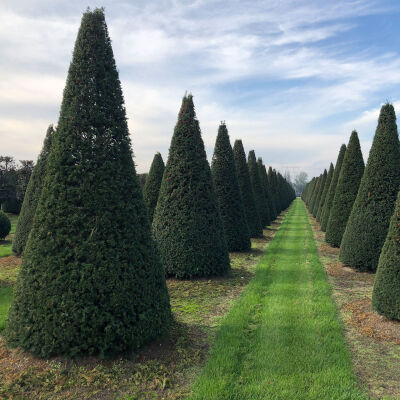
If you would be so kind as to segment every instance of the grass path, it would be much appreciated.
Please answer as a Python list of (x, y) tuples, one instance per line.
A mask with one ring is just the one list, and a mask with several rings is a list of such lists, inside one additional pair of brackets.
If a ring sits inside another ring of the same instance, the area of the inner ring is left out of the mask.
[(352, 372), (350, 358), (345, 345), (336, 309), (332, 301), (326, 276), (319, 258), (304, 204), (298, 198), (292, 205), (284, 221), (257, 268), (256, 275), (226, 317), (221, 327), (208, 363), (194, 386), (191, 400), (206, 399), (224, 400), (291, 399), (345, 400), (366, 398), (357, 387), (356, 380)]

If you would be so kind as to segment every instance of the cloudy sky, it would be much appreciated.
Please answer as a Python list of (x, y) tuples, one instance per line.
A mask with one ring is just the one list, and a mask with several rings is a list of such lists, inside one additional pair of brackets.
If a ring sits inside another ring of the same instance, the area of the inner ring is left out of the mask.
[(331, 161), (335, 162), (340, 145), (347, 142), (352, 129), (358, 129), (365, 159), (367, 158), (381, 104), (391, 100), (400, 113), (400, 2), (393, 0), (338, 0), (334, 1), (306, 0), (150, 0), (105, 0), (101, 2), (69, 0), (0, 0), (0, 155), (13, 155), (17, 159), (37, 159), (48, 123), (57, 124), (63, 89), (81, 16), (86, 7), (104, 6), (124, 94), (138, 173), (148, 171), (154, 153), (160, 150), (165, 160), (182, 97), (187, 90), (193, 94), (208, 157), (211, 158), (219, 121), (226, 120), (232, 143), (235, 138), (242, 138), (246, 150), (255, 149), (257, 156), (262, 156), (265, 163), (295, 174), (303, 170), (314, 176)]

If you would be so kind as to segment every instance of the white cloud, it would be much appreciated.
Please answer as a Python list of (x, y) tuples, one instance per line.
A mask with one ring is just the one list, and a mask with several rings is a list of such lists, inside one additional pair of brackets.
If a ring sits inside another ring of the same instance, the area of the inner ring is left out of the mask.
[[(382, 12), (382, 2), (363, 0), (340, 0), (333, 2), (283, 0), (233, 0), (229, 2), (220, 0), (162, 0), (155, 2), (105, 1), (106, 15), (125, 97), (136, 162), (140, 172), (148, 170), (154, 153), (160, 151), (166, 156), (184, 90), (192, 90), (208, 155), (211, 156), (219, 121), (226, 119), (232, 140), (241, 136), (247, 149), (256, 148), (256, 153), (275, 165), (287, 165), (288, 160), (309, 172), (335, 161), (340, 144), (348, 140), (350, 124), (367, 127), (367, 114), (360, 120), (354, 117), (362, 110), (369, 110), (384, 89), (390, 94), (395, 86), (400, 84), (400, 56), (396, 53), (383, 55), (364, 50), (348, 53), (348, 40), (324, 46), (324, 40), (336, 38), (345, 32), (350, 35), (358, 17)], [(2, 150), (21, 158), (36, 158), (47, 126), (57, 118), (64, 84), (82, 9), (82, 3), (77, 0), (66, 2), (44, 0), (15, 2), (4, 0), (0, 6), (0, 72), (4, 78), (0, 83), (0, 102), (4, 109), (0, 117), (0, 132), (2, 143), (6, 137), (7, 147)], [(351, 113), (347, 126), (342, 120), (321, 127), (321, 122), (343, 112)], [(43, 110), (36, 116), (29, 113), (16, 118), (19, 109), (26, 108)], [(362, 136), (366, 143), (370, 141), (370, 133)], [(11, 110), (13, 115), (6, 115), (5, 110)]]

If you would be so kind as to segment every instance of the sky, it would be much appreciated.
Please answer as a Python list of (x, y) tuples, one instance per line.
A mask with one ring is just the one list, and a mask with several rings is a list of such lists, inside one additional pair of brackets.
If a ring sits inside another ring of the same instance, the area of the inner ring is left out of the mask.
[(148, 172), (154, 154), (159, 151), (166, 161), (170, 143), (182, 98), (186, 91), (192, 93), (208, 157), (210, 161), (220, 121), (226, 121), (232, 144), (238, 138), (242, 139), (246, 151), (254, 149), (258, 157), (282, 172), (289, 171), (293, 176), (303, 170), (313, 177), (335, 162), (341, 143), (347, 143), (352, 129), (358, 130), (365, 161), (367, 160), (381, 105), (390, 100), (400, 113), (400, 2), (395, 0), (338, 0), (334, 1), (306, 0), (135, 0), (105, 0), (101, 2), (69, 0), (0, 0), (0, 154), (14, 156), (16, 160), (37, 158), (48, 124), (57, 124), (64, 86), (81, 17), (87, 6), (104, 8), (124, 95), (136, 166), (139, 173)]

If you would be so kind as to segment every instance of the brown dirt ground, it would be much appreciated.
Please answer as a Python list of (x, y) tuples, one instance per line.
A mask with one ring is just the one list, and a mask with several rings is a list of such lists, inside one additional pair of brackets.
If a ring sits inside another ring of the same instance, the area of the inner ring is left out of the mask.
[(378, 314), (372, 309), (371, 302), (375, 274), (358, 271), (338, 261), (339, 249), (330, 246), (324, 242), (325, 235), (320, 229), (318, 222), (309, 214), (311, 223), (318, 249), (332, 288), (332, 294), (337, 306), (344, 330), (345, 337), (352, 359), (354, 371), (361, 386), (366, 388), (370, 397), (376, 399), (400, 399), (400, 322), (390, 320)]

